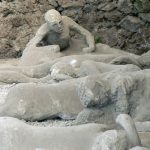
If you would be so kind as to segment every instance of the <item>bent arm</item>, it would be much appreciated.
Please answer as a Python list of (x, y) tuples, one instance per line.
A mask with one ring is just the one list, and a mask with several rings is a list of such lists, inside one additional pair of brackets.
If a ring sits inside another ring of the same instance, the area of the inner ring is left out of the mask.
[(85, 37), (86, 41), (88, 45), (88, 47), (83, 49), (84, 52), (93, 52), (95, 49), (95, 43), (94, 38), (90, 32), (79, 25), (71, 19), (68, 17), (64, 16), (64, 18), (67, 22), (69, 26), (69, 28), (75, 30)]
[(29, 42), (26, 46), (26, 49), (29, 49), (37, 47), (37, 44), (44, 38), (48, 31), (48, 28), (46, 23), (42, 25), (38, 30), (36, 34)]

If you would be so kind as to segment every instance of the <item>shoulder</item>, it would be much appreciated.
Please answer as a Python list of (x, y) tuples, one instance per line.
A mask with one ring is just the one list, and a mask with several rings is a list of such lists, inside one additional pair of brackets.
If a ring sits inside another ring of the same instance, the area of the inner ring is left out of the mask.
[(62, 16), (62, 19), (65, 24), (69, 26), (68, 27), (72, 28), (72, 27), (77, 25), (77, 24), (74, 20), (73, 22), (73, 18), (72, 20), (71, 18), (66, 16)]
[(62, 16), (62, 20), (65, 22), (71, 22), (74, 21), (70, 18), (66, 16)]

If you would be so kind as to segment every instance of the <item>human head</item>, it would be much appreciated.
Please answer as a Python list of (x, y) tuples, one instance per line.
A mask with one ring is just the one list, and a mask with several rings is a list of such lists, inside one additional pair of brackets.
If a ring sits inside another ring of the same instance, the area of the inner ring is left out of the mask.
[(53, 9), (50, 9), (52, 10), (47, 11), (45, 15), (45, 20), (47, 23), (50, 30), (54, 31), (59, 33), (62, 32), (63, 29), (62, 18), (59, 12)]

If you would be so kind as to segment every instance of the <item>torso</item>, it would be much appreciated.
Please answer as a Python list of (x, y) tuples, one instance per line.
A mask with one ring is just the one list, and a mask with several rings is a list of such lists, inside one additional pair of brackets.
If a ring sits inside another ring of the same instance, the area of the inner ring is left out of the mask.
[(61, 50), (62, 50), (68, 47), (69, 45), (69, 38), (70, 40), (69, 33), (69, 29), (65, 22), (64, 23), (64, 28), (62, 33), (60, 34), (53, 31), (49, 31), (43, 40), (46, 46), (47, 45), (59, 45)]

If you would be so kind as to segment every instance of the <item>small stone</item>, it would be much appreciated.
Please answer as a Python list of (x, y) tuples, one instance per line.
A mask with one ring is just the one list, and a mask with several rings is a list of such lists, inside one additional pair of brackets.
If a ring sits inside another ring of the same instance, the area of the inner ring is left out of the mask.
[(104, 8), (107, 4), (108, 3), (103, 3), (98, 5), (98, 10), (102, 10), (102, 8)]
[(91, 13), (91, 12), (93, 9), (93, 5), (89, 4), (86, 4), (83, 9), (84, 12), (87, 13)]
[(150, 0), (136, 0), (134, 4), (134, 5), (139, 12), (148, 12), (146, 13), (150, 12)]
[(120, 21), (122, 17), (122, 13), (118, 12), (120, 11), (115, 10), (113, 11), (110, 12), (112, 13), (108, 12), (107, 12), (104, 14), (105, 18), (111, 21)]
[(121, 20), (120, 25), (121, 27), (131, 32), (137, 32), (138, 30), (141, 26), (142, 25), (144, 24), (138, 17), (129, 16), (125, 17), (125, 18)]
[(118, 3), (118, 9), (126, 14), (128, 14), (132, 12), (132, 6), (133, 8), (132, 4), (130, 0), (119, 0)]
[(111, 46), (113, 46), (117, 45), (118, 40), (118, 36), (116, 27), (112, 27), (112, 28), (101, 29), (100, 32), (101, 37), (102, 35), (103, 42)]
[(87, 5), (88, 4), (92, 4), (90, 3), (94, 4), (98, 4), (99, 2), (99, 0), (86, 0)]
[(139, 16), (142, 20), (146, 22), (150, 22), (150, 13), (140, 13)]
[(65, 16), (67, 16), (75, 20), (76, 22), (78, 19), (78, 17), (82, 16), (82, 11), (79, 7), (79, 9), (70, 8), (68, 9), (64, 9), (61, 14)]
[(54, 0), (48, 0), (50, 5), (54, 6), (55, 8), (59, 6), (58, 5), (56, 1)]
[(104, 7), (100, 10), (106, 11), (110, 11), (114, 10), (117, 6), (116, 7), (116, 2), (113, 2), (109, 3)]
[(74, 7), (80, 7), (84, 6), (85, 2), (84, 0), (59, 0), (58, 3), (61, 7), (65, 8)]
[(121, 30), (118, 30), (118, 34), (121, 36), (128, 38), (131, 37), (132, 33), (123, 29), (119, 29)]

